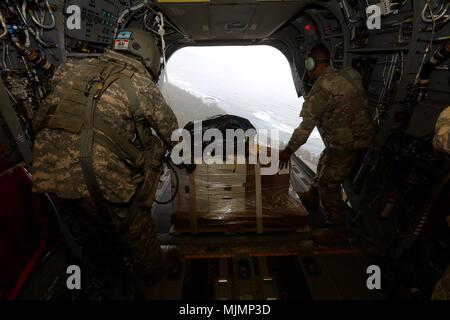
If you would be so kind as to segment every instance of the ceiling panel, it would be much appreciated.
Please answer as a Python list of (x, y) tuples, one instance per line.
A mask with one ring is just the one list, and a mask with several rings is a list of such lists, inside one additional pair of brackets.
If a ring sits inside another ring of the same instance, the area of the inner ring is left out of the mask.
[(244, 1), (237, 3), (233, 3), (230, 1), (217, 1), (210, 3), (201, 2), (199, 3), (159, 3), (160, 7), (173, 23), (191, 37), (194, 41), (221, 40), (241, 40), (262, 39), (269, 36), (301, 9), (305, 1)]

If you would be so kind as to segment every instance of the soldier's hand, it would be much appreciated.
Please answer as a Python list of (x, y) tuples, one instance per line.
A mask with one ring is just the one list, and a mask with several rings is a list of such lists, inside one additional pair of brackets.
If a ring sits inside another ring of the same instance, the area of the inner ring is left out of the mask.
[(285, 168), (288, 168), (290, 158), (292, 154), (292, 153), (289, 149), (285, 149), (279, 152), (279, 167), (281, 170)]

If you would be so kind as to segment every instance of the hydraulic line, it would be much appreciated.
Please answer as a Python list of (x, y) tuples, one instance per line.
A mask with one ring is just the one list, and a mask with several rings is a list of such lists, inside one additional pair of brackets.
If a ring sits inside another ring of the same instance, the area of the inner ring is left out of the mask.
[[(429, 3), (426, 3), (422, 11), (421, 15), (422, 21), (430, 23), (434, 21), (432, 20), (436, 21), (440, 19), (445, 15), (448, 10), (450, 4), (449, 3), (445, 4), (446, 1), (443, 1), (441, 7), (440, 6), (440, 11), (437, 15), (433, 13)], [(431, 11), (430, 12), (430, 16), (428, 18), (426, 15), (427, 10)]]
[(40, 27), (46, 30), (50, 30), (54, 28), (56, 24), (56, 22), (55, 17), (48, 0), (45, 0), (46, 2), (47, 9), (49, 13), (51, 21), (52, 22), (48, 25), (44, 25), (45, 19), (45, 10), (42, 18), (41, 20), (43, 21), (39, 21), (35, 14), (33, 10), (30, 10), (30, 16), (33, 22)]
[(356, 20), (351, 17), (353, 16), (351, 16), (345, 0), (343, 0), (339, 2), (341, 8), (344, 9), (346, 15), (349, 22), (352, 23), (356, 23), (360, 20)]
[(376, 108), (375, 118), (374, 120), (380, 125), (380, 118), (383, 112), (383, 108), (385, 103), (385, 98), (388, 93), (391, 89), (394, 73), (395, 75), (395, 69), (399, 59), (399, 55), (400, 54), (396, 53), (392, 56), (389, 67), (387, 66), (388, 62), (387, 57), (385, 63), (382, 74), (383, 80), (383, 86), (379, 98)]
[(3, 31), (0, 35), (0, 39), (4, 38), (8, 33), (7, 26), (6, 27), (6, 22), (2, 14), (0, 12), (0, 24), (3, 29)]
[(19, 5), (16, 5), (15, 10), (22, 21), (23, 23), (26, 27), (29, 33), (31, 33), (38, 43), (42, 45), (43, 47), (47, 48), (58, 47), (55, 45), (50, 43), (46, 43), (41, 37), (38, 31), (28, 23), (26, 15), (26, 1), (24, 1), (21, 8)]
[(420, 101), (425, 97), (428, 87), (432, 71), (439, 65), (450, 57), (450, 41), (446, 41), (448, 42), (442, 44), (431, 56), (424, 64), (421, 69), (419, 74), (418, 91), (418, 96), (417, 100)]
[(38, 67), (45, 71), (52, 73), (55, 69), (55, 66), (49, 62), (45, 56), (44, 56), (38, 51), (32, 48), (26, 47), (23, 43), (19, 42), (17, 38), (13, 38), (12, 43), (14, 47), (20, 55), (24, 57), (25, 60), (34, 64)]
[(424, 7), (429, 9), (432, 20), (432, 24), (431, 39), (428, 46), (427, 46), (423, 56), (421, 64), (419, 70), (416, 75), (415, 84), (417, 84), (419, 82), (420, 78), (420, 74), (425, 62), (425, 60), (427, 56), (433, 45), (433, 38), (435, 33), (436, 27), (436, 21), (432, 12), (430, 1), (431, 0), (427, 0), (427, 6)]

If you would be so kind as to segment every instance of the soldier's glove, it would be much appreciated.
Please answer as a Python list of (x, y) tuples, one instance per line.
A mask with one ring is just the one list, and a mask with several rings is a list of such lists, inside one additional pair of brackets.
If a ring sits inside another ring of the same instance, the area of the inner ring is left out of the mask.
[(291, 155), (292, 155), (292, 151), (290, 149), (286, 148), (285, 149), (279, 152), (279, 167), (282, 171), (284, 168), (288, 168)]

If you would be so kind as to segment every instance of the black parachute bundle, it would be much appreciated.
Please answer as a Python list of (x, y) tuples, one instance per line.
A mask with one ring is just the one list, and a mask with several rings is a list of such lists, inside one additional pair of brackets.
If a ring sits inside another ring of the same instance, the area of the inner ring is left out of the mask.
[[(227, 129), (237, 130), (241, 129), (245, 132), (250, 129), (256, 130), (255, 128), (249, 120), (235, 115), (217, 115), (202, 121), (191, 121), (183, 128), (188, 131), (192, 137), (191, 142), (191, 159), (194, 159), (195, 136), (200, 136), (203, 138), (206, 131), (210, 129), (217, 129), (222, 133), (223, 141), (223, 160), (226, 160), (227, 141), (226, 140)], [(248, 136), (244, 136), (244, 141), (240, 141), (235, 137), (233, 141), (234, 145), (235, 155), (236, 155), (238, 143), (245, 143), (245, 155), (248, 156), (248, 147), (249, 145)], [(207, 146), (214, 142), (214, 138), (211, 140), (202, 139), (202, 143), (201, 150), (204, 151)], [(190, 166), (186, 165), (188, 171), (192, 172), (195, 171), (195, 165)], [(201, 128), (201, 132), (195, 132)], [(210, 155), (214, 157), (214, 154)]]

